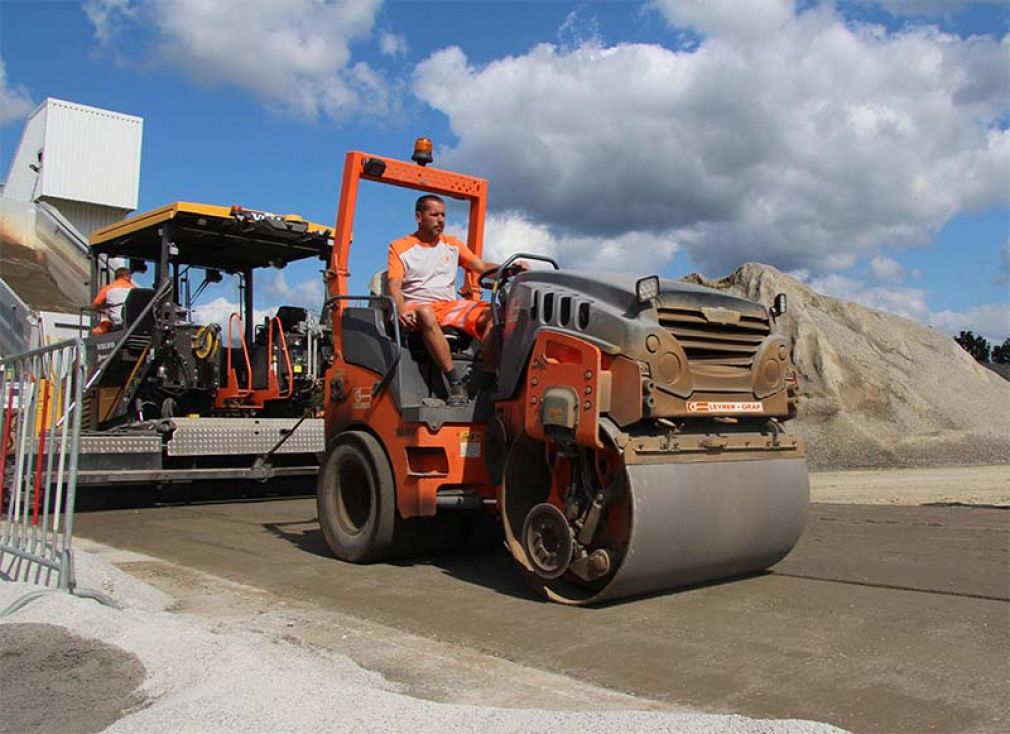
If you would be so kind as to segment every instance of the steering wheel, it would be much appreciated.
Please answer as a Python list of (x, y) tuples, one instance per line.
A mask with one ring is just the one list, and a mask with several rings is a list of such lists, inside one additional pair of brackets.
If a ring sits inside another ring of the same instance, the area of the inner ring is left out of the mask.
[(481, 273), (479, 276), (478, 282), (481, 288), (492, 290), (497, 286), (499, 290), (511, 277), (525, 270), (517, 265), (508, 265), (503, 268), (492, 268)]
[(491, 312), (494, 326), (496, 331), (501, 327), (503, 312), (503, 302), (507, 295), (504, 287), (513, 276), (527, 270), (515, 263), (519, 260), (536, 260), (550, 264), (555, 270), (559, 270), (559, 264), (553, 258), (542, 255), (527, 253), (515, 253), (497, 268), (490, 269), (480, 274), (478, 281), (480, 287), (491, 290)]

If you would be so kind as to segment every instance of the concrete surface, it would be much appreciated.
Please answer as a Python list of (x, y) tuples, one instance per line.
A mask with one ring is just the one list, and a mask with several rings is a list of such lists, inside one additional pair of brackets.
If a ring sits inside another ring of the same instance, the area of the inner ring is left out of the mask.
[[(82, 569), (82, 583), (111, 582), (121, 606), (115, 608), (57, 590), (41, 594), (0, 619), (0, 632), (9, 632), (15, 644), (27, 643), (34, 656), (23, 665), (13, 662), (15, 693), (26, 694), (5, 702), (0, 726), (17, 733), (59, 731), (50, 722), (69, 723), (68, 731), (90, 731), (97, 721), (92, 711), (116, 711), (116, 686), (111, 700), (102, 700), (111, 691), (104, 674), (117, 679), (116, 668), (95, 669), (92, 676), (72, 675), (80, 669), (66, 653), (83, 649), (58, 634), (32, 634), (30, 628), (69, 632), (90, 645), (83, 650), (83, 661), (92, 664), (101, 645), (142, 664), (143, 684), (134, 691), (144, 705), (122, 713), (104, 730), (112, 734), (160, 734), (224, 732), (415, 732), (419, 734), (457, 732), (556, 734), (610, 734), (615, 731), (685, 734), (843, 734), (843, 730), (824, 723), (790, 720), (749, 719), (741, 716), (591, 708), (575, 711), (507, 708), (434, 702), (407, 694), (381, 676), (361, 668), (347, 656), (323, 648), (199, 616), (134, 606), (131, 591), (145, 585), (107, 564), (98, 580)], [(0, 608), (15, 604), (34, 585), (0, 581)], [(92, 570), (103, 564), (96, 558)]]
[[(759, 717), (812, 719), (859, 731), (1004, 731), (1010, 729), (1007, 701), (1010, 639), (1010, 577), (1007, 573), (1010, 515), (1003, 509), (812, 505), (807, 531), (793, 554), (768, 574), (590, 609), (573, 609), (544, 603), (529, 592), (504, 551), (427, 558), (399, 564), (347, 565), (332, 559), (320, 538), (312, 499), (285, 499), (259, 502), (194, 505), (78, 514), (77, 534), (253, 588), (265, 600), (292, 605), (291, 634), (311, 640), (319, 613), (334, 613), (460, 649), (657, 702), (659, 706)], [(414, 693), (437, 699), (459, 684), (403, 669), (403, 659), (379, 654), (363, 664), (415, 687)], [(169, 574), (156, 561), (123, 561), (153, 583)], [(495, 686), (464, 676), (477, 696)]]
[(999, 465), (963, 466), (893, 469), (875, 469), (816, 472), (810, 474), (812, 501), (826, 503), (914, 505), (940, 504), (988, 506), (1010, 508), (1010, 464)]

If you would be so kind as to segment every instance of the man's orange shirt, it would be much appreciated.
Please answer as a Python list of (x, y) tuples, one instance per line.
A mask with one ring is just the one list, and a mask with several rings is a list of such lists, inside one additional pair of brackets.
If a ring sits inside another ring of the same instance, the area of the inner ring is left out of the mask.
[(103, 311), (106, 320), (110, 321), (113, 325), (118, 326), (122, 324), (122, 311), (128, 291), (136, 287), (129, 276), (125, 278), (117, 278), (101, 289), (92, 303), (92, 307)]
[(425, 243), (412, 234), (390, 243), (387, 264), (387, 278), (392, 279), (397, 278), (403, 280), (401, 289), (406, 302), (433, 302), (457, 300), (456, 290), (457, 268), (470, 266), (478, 260), (476, 256), (464, 243), (453, 237), (443, 234), (436, 243)]

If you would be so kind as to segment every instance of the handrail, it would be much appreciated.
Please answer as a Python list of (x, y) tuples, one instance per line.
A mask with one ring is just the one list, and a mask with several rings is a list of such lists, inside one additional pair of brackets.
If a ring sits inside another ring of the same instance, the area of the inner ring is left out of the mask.
[[(247, 373), (246, 385), (243, 394), (248, 394), (252, 392), (252, 370), (247, 345), (244, 338), (244, 327), (239, 312), (232, 312), (229, 317), (228, 322), (228, 342), (226, 362), (227, 376), (230, 385), (233, 373), (231, 356), (233, 347), (232, 328), (233, 321), (237, 321), (239, 326), (239, 336), (246, 365)], [(237, 375), (235, 389), (237, 393), (243, 390), (237, 386)]]
[[(274, 316), (268, 323), (268, 357), (271, 367), (274, 360), (273, 342), (273, 326), (276, 322), (278, 336), (285, 359), (288, 375), (288, 384), (286, 394), (278, 397), (290, 398), (293, 393), (293, 387), (294, 377), (292, 365), (289, 352), (283, 330), (283, 326), (278, 316)], [(275, 376), (278, 370), (274, 370)]]

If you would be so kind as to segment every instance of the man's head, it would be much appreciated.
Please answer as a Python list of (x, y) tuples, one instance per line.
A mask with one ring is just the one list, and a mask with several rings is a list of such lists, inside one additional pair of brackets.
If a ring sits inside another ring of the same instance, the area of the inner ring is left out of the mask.
[(108, 266), (113, 270), (115, 278), (129, 278), (131, 275), (131, 270), (128, 261), (124, 258), (120, 258), (109, 258), (108, 262)]
[(423, 241), (429, 242), (435, 240), (443, 233), (445, 221), (445, 207), (443, 199), (434, 195), (424, 195), (417, 199), (415, 206), (415, 212), (417, 223), (417, 236)]

